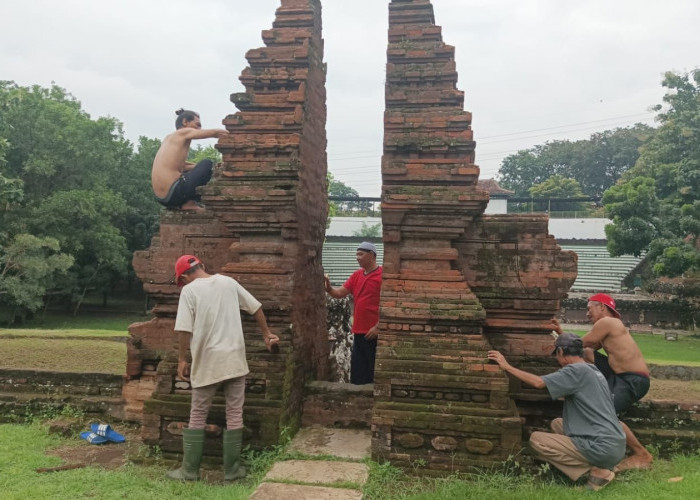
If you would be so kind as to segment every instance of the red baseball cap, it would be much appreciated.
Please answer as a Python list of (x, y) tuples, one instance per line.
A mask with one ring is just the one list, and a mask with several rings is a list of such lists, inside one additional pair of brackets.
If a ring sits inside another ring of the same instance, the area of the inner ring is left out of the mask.
[(610, 296), (602, 293), (598, 293), (590, 297), (589, 301), (602, 303), (610, 309), (612, 313), (616, 318), (620, 319), (621, 317), (620, 313), (616, 311), (616, 304), (614, 299)]
[(175, 267), (175, 279), (178, 287), (184, 286), (180, 280), (182, 274), (193, 267), (202, 263), (196, 256), (192, 255), (183, 255), (176, 260)]

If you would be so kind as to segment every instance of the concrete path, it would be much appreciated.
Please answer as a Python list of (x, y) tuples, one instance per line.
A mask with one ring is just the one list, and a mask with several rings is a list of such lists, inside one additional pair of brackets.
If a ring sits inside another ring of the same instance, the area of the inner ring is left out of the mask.
[(290, 450), (311, 457), (322, 457), (326, 459), (291, 460), (275, 463), (249, 500), (275, 500), (291, 498), (302, 500), (361, 500), (363, 496), (359, 488), (368, 480), (369, 471), (365, 464), (356, 462), (370, 456), (371, 436), (368, 430), (334, 429), (314, 426), (300, 430), (290, 444)]

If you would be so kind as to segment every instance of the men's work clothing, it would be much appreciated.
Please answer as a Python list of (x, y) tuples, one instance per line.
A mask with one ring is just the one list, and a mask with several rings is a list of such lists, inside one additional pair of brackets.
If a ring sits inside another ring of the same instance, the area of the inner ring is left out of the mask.
[(613, 396), (613, 401), (615, 410), (618, 414), (624, 412), (636, 402), (646, 395), (650, 387), (650, 378), (648, 374), (629, 372), (616, 374), (609, 365), (609, 360), (607, 356), (599, 352), (595, 351), (594, 356), (595, 365), (603, 375), (607, 381), (610, 390)]
[(606, 380), (597, 368), (587, 362), (580, 362), (567, 365), (555, 372), (542, 377), (552, 399), (564, 398), (563, 419), (563, 431), (572, 441), (580, 453), (587, 459), (590, 464), (600, 468), (611, 469), (624, 458), (626, 449), (624, 432), (615, 412), (611, 395)]
[(552, 433), (536, 431), (531, 434), (529, 444), (540, 457), (553, 464), (571, 479), (575, 481), (591, 469), (591, 465), (588, 460), (578, 449), (573, 442), (571, 438), (565, 435), (563, 429), (563, 419), (557, 418), (551, 422)]
[(352, 294), (354, 303), (352, 333), (363, 335), (378, 323), (379, 319), (379, 311), (380, 293), (382, 277), (382, 267), (378, 266), (376, 269), (365, 274), (364, 270), (360, 269), (353, 273), (342, 286)]
[(202, 197), (196, 193), (196, 188), (208, 183), (212, 176), (213, 162), (207, 158), (198, 163), (192, 169), (182, 173), (180, 177), (170, 186), (168, 192), (164, 198), (155, 197), (158, 202), (168, 208), (178, 208), (188, 201), (191, 200), (199, 201)]
[(364, 335), (353, 335), (353, 342), (351, 358), (351, 383), (358, 385), (373, 383), (374, 379), (374, 371), (376, 355), (377, 339), (367, 340)]
[(254, 314), (262, 305), (235, 280), (227, 276), (217, 274), (204, 278), (199, 278), (184, 286), (180, 296), (174, 331), (192, 332), (191, 348), (192, 360), (190, 377), (192, 387), (196, 388), (247, 375), (249, 371), (246, 357), (240, 310)]
[(235, 378), (226, 380), (222, 382), (192, 389), (192, 398), (190, 416), (189, 428), (194, 429), (204, 429), (206, 426), (206, 420), (216, 391), (220, 385), (222, 385), (226, 403), (226, 423), (227, 429), (233, 430), (238, 429), (243, 427), (243, 408), (245, 396), (245, 376)]
[(362, 385), (374, 382), (374, 369), (376, 354), (377, 339), (367, 340), (364, 335), (379, 322), (379, 308), (382, 277), (382, 267), (378, 266), (377, 268), (367, 273), (362, 269), (356, 270), (342, 286), (352, 294), (354, 303), (352, 331), (353, 335), (353, 345), (351, 357), (351, 371), (350, 378), (352, 384)]

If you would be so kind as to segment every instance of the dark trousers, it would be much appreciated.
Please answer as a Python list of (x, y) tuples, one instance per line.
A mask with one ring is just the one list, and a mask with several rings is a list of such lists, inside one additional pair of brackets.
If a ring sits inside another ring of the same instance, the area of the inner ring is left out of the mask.
[(165, 198), (156, 198), (158, 202), (169, 208), (178, 208), (189, 200), (199, 201), (201, 197), (196, 192), (197, 187), (207, 184), (212, 177), (213, 162), (207, 158), (198, 163), (190, 170), (184, 173), (174, 182)]
[(366, 340), (364, 334), (353, 334), (353, 344), (351, 358), (351, 383), (358, 385), (366, 384), (374, 382), (374, 370), (376, 354), (377, 339), (370, 340)]

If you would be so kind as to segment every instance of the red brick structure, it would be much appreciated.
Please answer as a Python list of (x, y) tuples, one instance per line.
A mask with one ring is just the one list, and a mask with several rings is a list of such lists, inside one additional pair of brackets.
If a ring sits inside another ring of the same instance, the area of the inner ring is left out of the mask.
[(382, 284), (380, 334), (375, 377), (375, 403), (372, 422), (374, 458), (382, 457), (407, 467), (417, 460), (423, 460), (430, 474), (490, 465), (504, 460), (521, 446), (521, 413), (511, 397), (543, 400), (542, 393), (533, 395), (510, 386), (506, 375), (486, 360), (486, 350), (494, 344), (515, 362), (527, 363), (529, 355), (546, 370), (547, 363), (541, 363), (544, 346), (552, 344), (548, 323), (559, 308), (559, 302), (576, 278), (576, 254), (562, 252), (548, 232), (546, 217), (483, 216), (489, 193), (477, 188), (479, 169), (476, 165), (470, 113), (463, 111), (464, 93), (458, 90), (453, 47), (444, 44), (429, 0), (393, 0), (389, 7), (389, 40), (387, 69), (382, 201), (384, 252), (384, 280)]
[[(240, 111), (223, 119), (231, 134), (216, 145), (224, 157), (211, 182), (201, 190), (207, 211), (202, 215), (173, 211), (163, 215), (159, 236), (153, 240), (151, 248), (135, 255), (134, 266), (148, 293), (156, 299), (155, 318), (149, 322), (132, 325), (124, 393), (132, 412), (139, 412), (139, 400), (143, 400), (143, 437), (147, 443), (160, 445), (165, 452), (180, 452), (180, 427), (189, 417), (189, 385), (176, 379), (177, 341), (172, 334), (179, 290), (171, 280), (175, 259), (184, 252), (199, 255), (211, 271), (231, 275), (262, 302), (271, 330), (281, 338), (281, 354), (268, 354), (254, 320), (243, 313), (250, 372), (247, 382), (244, 421), (247, 441), (258, 447), (277, 443), (282, 426), (297, 427), (300, 420), (302, 389), (307, 378), (324, 378), (328, 370), (328, 347), (321, 253), (327, 215), (325, 72), (321, 31), (321, 6), (319, 0), (282, 0), (272, 28), (263, 32), (264, 47), (247, 52), (249, 65), (239, 77), (246, 90), (230, 97)], [(223, 427), (224, 418), (222, 398), (216, 399), (209, 421)], [(206, 448), (216, 455), (219, 439)]]

